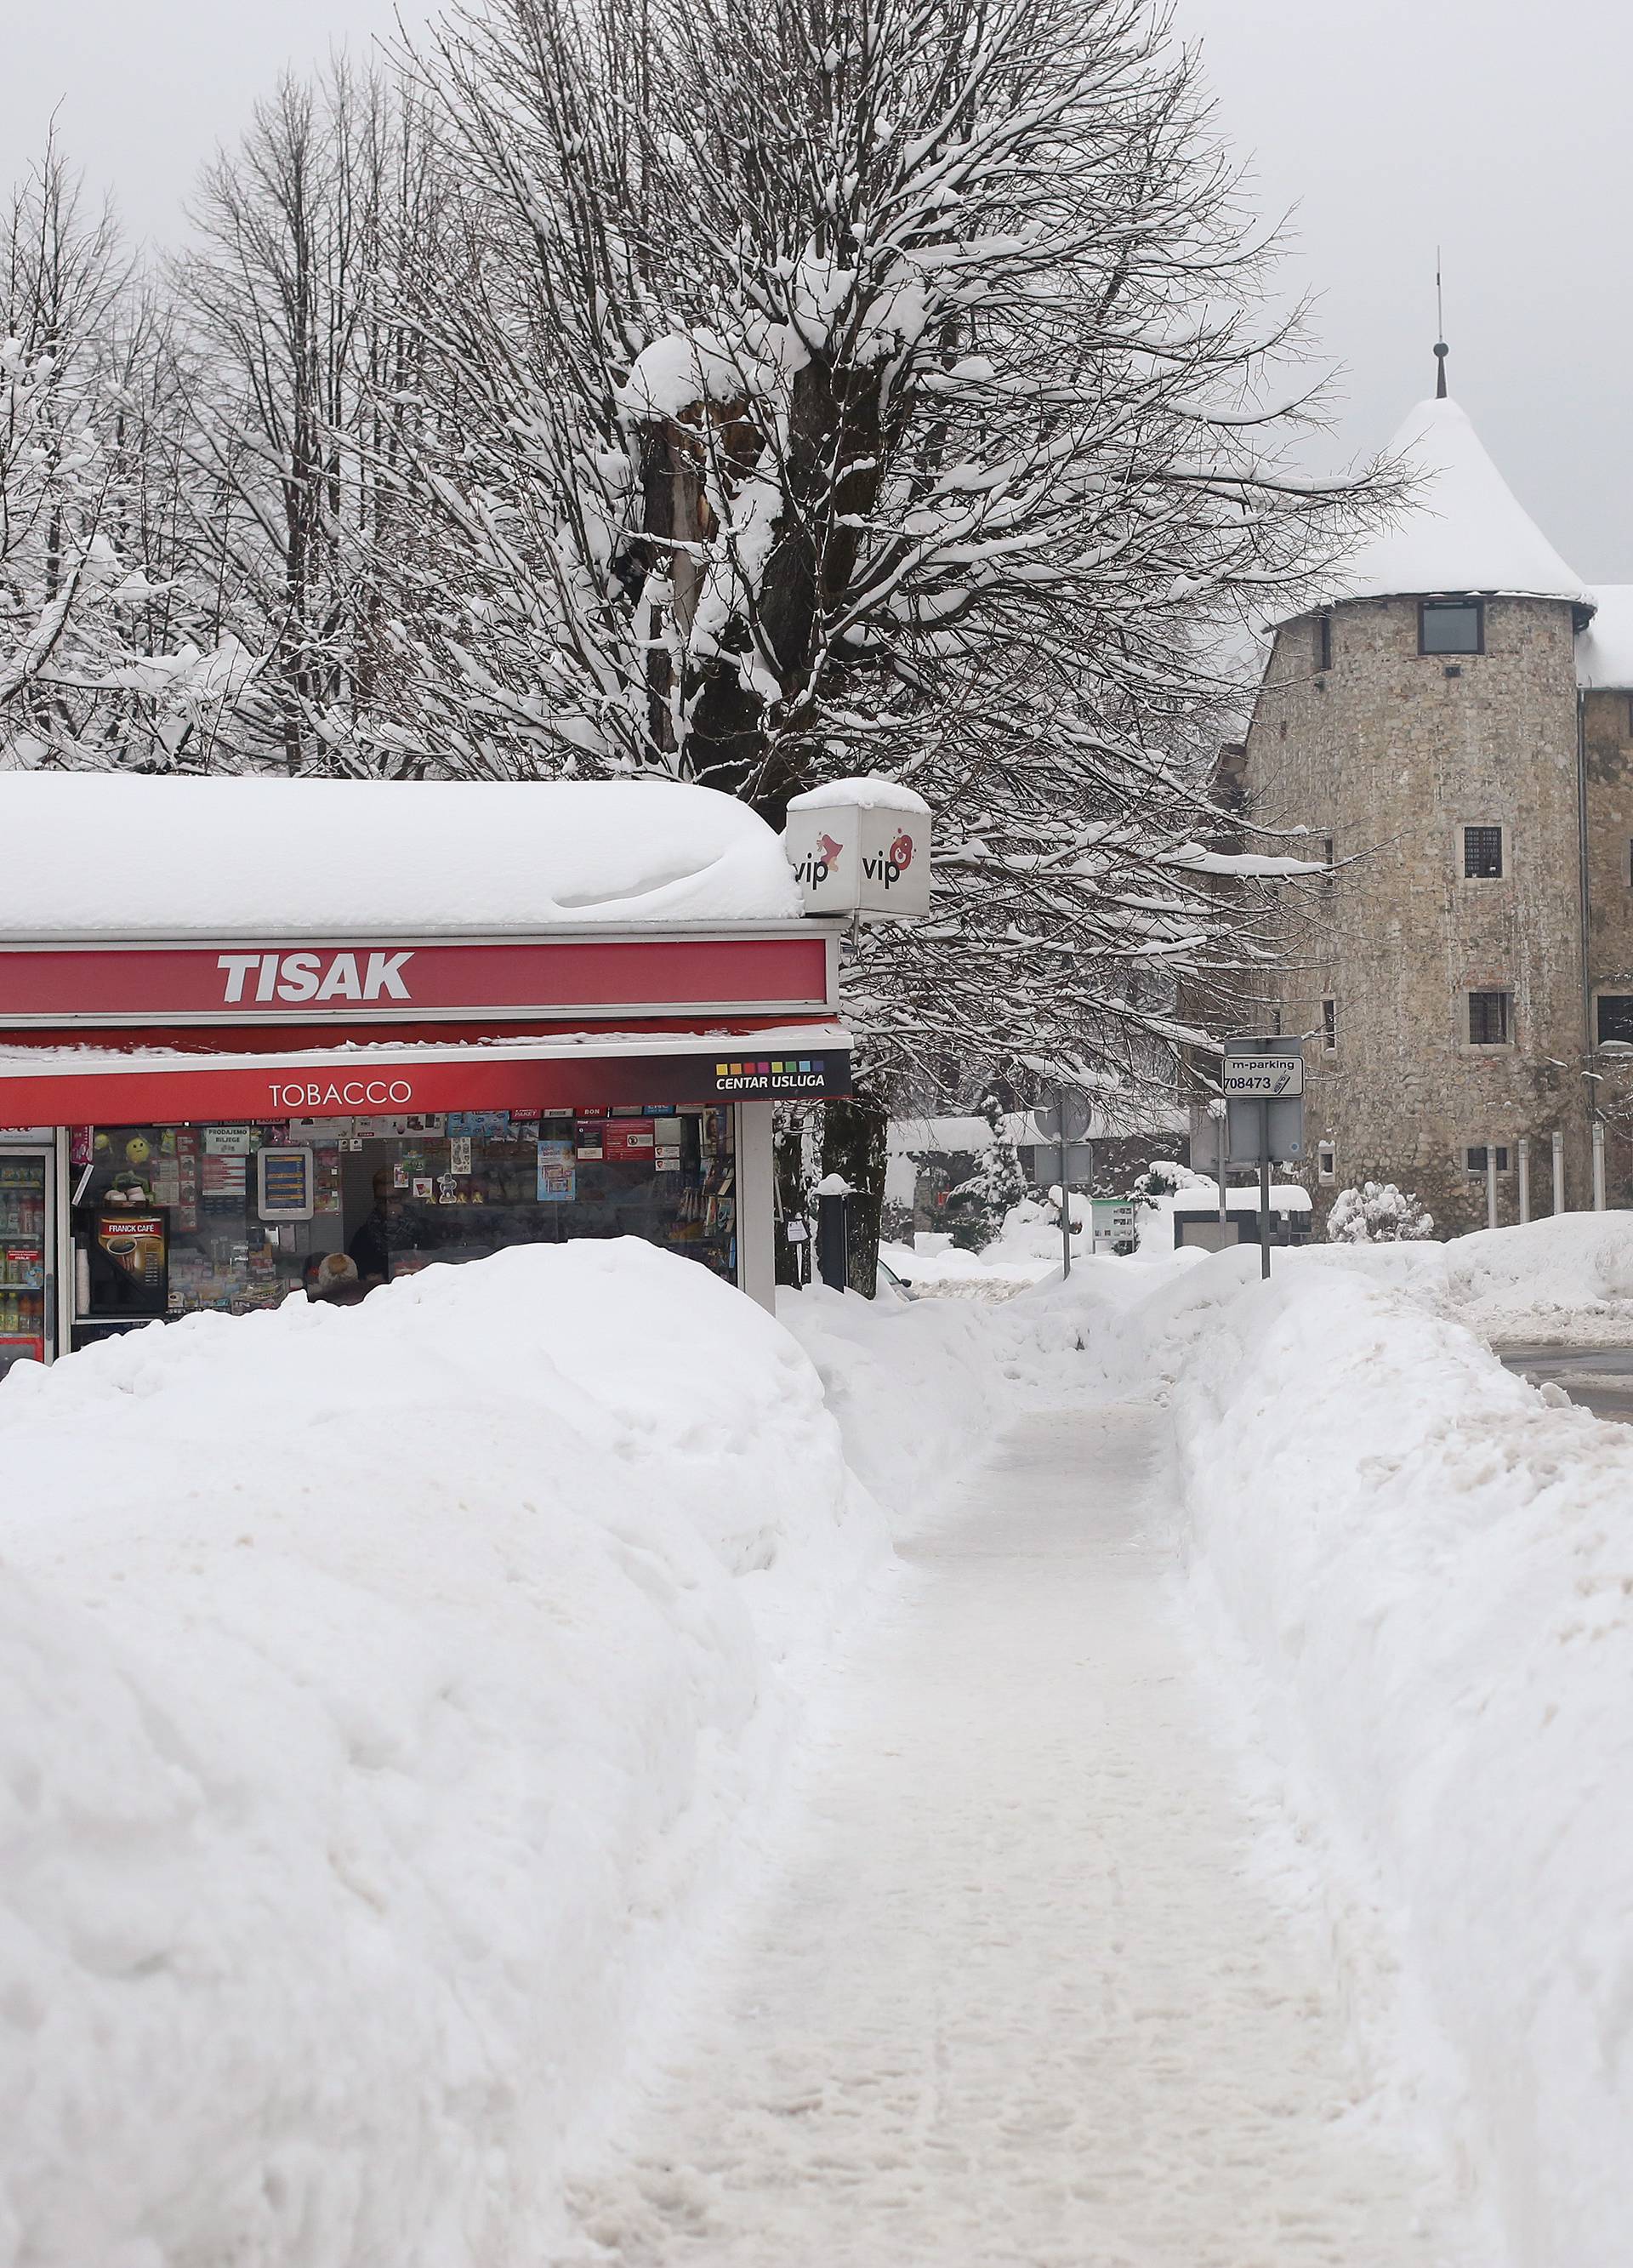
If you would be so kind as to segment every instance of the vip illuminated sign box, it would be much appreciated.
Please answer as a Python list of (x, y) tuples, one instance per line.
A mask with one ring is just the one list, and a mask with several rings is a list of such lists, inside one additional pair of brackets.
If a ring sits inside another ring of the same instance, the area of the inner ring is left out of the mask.
[(931, 819), (928, 807), (917, 795), (888, 783), (864, 779), (835, 783), (793, 799), (790, 806), (783, 843), (809, 914), (858, 914), (870, 918), (916, 918), (929, 912), (931, 873)]

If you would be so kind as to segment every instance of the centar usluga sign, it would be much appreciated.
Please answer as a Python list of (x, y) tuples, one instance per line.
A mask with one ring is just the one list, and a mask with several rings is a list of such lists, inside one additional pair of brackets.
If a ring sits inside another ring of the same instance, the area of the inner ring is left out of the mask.
[(923, 799), (912, 791), (886, 781), (858, 778), (836, 781), (791, 799), (783, 842), (808, 913), (858, 913), (872, 918), (916, 918), (929, 910), (931, 869), (931, 814)]

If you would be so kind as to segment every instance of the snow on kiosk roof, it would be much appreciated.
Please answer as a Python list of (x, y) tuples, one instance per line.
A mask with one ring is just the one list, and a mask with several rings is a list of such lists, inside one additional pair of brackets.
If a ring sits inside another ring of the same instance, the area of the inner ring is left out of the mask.
[(1336, 600), (1463, 592), (1559, 599), (1591, 615), (1594, 596), (1554, 549), (1515, 497), (1460, 405), (1448, 397), (1423, 401), (1411, 410), (1390, 442), (1386, 455), (1401, 461), (1416, 485), (1395, 524), (1361, 541), (1335, 571), (1328, 596)]
[(0, 937), (378, 936), (525, 932), (564, 927), (798, 922), (803, 906), (777, 835), (743, 803), (710, 789), (667, 783), (398, 783), (15, 772), (0, 774), (0, 839), (11, 852), (0, 887)]

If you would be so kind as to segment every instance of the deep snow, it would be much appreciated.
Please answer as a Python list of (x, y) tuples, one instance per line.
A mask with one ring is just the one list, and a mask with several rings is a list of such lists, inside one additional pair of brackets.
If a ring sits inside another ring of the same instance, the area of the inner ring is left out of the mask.
[(345, 1312), (298, 1303), (245, 1320), (204, 1315), (144, 1331), (0, 1385), (0, 2261), (7, 2268), (532, 2268), (550, 2230), (563, 2154), (655, 2016), (782, 1770), (803, 1694), (883, 1546), (876, 1508), (848, 1475), (814, 1371), (770, 1317), (698, 1268), (634, 1241), (513, 1250), (470, 1267), (430, 1269)]
[[(305, 1309), (159, 1328), (0, 1389), (0, 2268), (543, 2268), (543, 2263), (974, 2268), (1612, 2268), (1633, 2225), (1632, 1586), (1626, 1542), (1633, 1435), (1544, 1402), (1456, 1319), (1583, 1314), (1600, 1333), (1633, 1307), (1633, 1221), (1578, 1215), (1455, 1244), (1279, 1253), (1268, 1290), (1253, 1252), (1088, 1262), (999, 1306), (790, 1296), (782, 1329), (707, 1276), (644, 1247), (571, 1247), (426, 1274), (347, 1314)], [(864, 1482), (892, 1509), (894, 1562)]]
[(0, 772), (0, 842), (30, 848), (8, 862), (0, 920), (7, 936), (382, 936), (408, 939), (465, 929), (491, 933), (586, 924), (798, 920), (803, 903), (778, 836), (740, 799), (702, 787), (668, 782), (408, 782), (43, 772)]
[[(1404, 1279), (1392, 1286), (1346, 1270), (1291, 1269), (1268, 1292), (1252, 1282), (1201, 1307), (1203, 1277), (1170, 1292), (1151, 1329), (1168, 1340), (1195, 1585), (1219, 1603), (1261, 1683), (1255, 1733), (1283, 1781), (1289, 1815), (1340, 1854), (1393, 1919), (1410, 1999), (1438, 2036), (1420, 2045), (1425, 2067), (1448, 2041), (1456, 2061), (1454, 2114), (1497, 2196), (1519, 2268), (1599, 2268), (1627, 2257), (1633, 2217), (1633, 1435), (1579, 1411), (1551, 1406)], [(1240, 1268), (1233, 1256), (1210, 1264), (1208, 1291)]]

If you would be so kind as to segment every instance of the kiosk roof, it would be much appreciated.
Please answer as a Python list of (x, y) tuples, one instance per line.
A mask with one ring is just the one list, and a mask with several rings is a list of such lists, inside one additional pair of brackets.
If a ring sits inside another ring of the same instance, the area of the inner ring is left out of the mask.
[(800, 919), (803, 902), (777, 835), (746, 805), (712, 789), (663, 782), (418, 783), (0, 772), (0, 939), (488, 934), (606, 924), (744, 924)]

